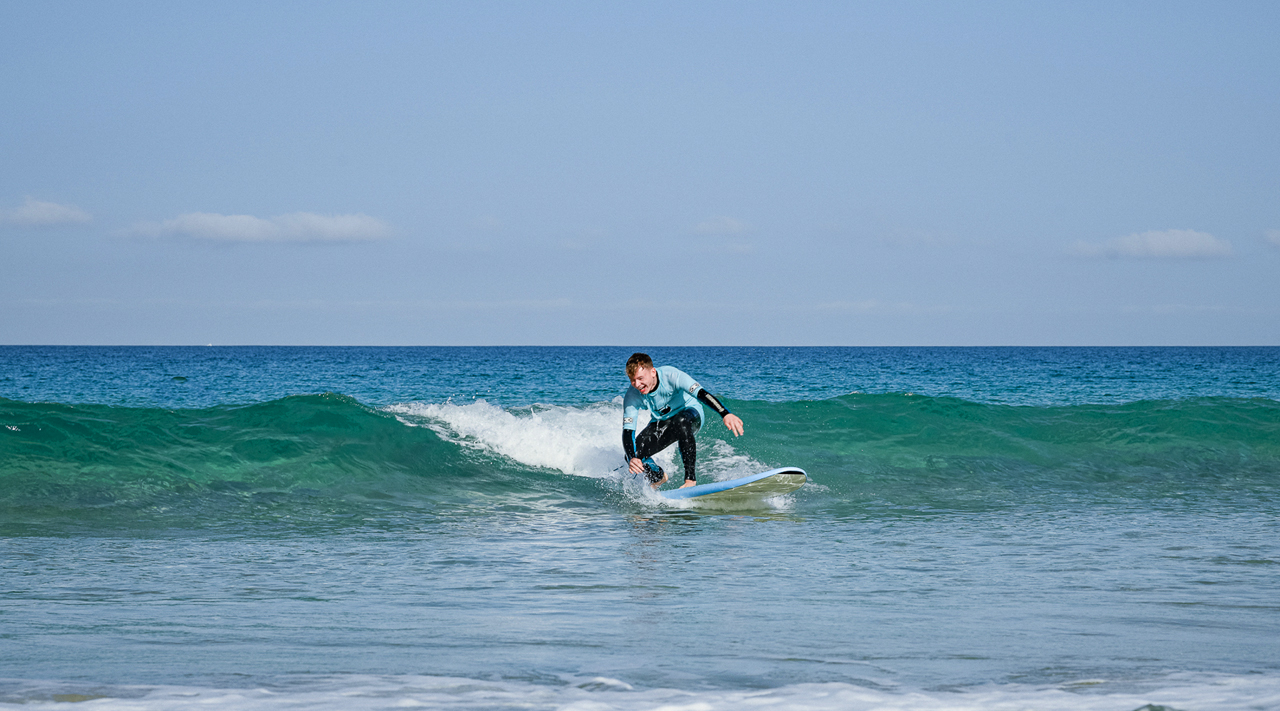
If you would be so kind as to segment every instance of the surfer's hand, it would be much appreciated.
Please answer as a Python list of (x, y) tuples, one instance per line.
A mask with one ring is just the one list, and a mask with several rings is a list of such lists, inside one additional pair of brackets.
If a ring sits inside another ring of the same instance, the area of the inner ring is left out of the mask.
[(632, 458), (629, 463), (629, 469), (632, 474), (640, 474), (644, 473), (644, 466), (642, 461), (637, 458)]
[(744, 431), (743, 421), (737, 416), (731, 413), (722, 418), (724, 425), (737, 436), (741, 436)]

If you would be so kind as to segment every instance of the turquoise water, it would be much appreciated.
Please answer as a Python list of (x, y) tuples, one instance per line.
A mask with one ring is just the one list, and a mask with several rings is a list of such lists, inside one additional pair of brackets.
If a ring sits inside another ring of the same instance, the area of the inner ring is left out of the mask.
[(786, 464), (807, 469), (812, 481), (795, 494), (744, 508), (718, 509), (662, 500), (619, 471), (622, 365), (631, 348), (72, 348), (0, 347), (0, 704), (30, 707), (91, 698), (101, 708), (165, 708), (198, 703), (230, 708), (812, 708), (1280, 708), (1280, 348), (846, 349), (650, 348), (655, 360), (688, 370), (746, 421), (746, 436), (735, 439), (713, 421), (699, 435), (701, 480), (724, 479)]

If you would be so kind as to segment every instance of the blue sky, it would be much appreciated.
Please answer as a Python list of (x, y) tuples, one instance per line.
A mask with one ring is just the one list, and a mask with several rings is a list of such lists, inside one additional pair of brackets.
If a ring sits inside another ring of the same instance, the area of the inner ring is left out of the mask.
[(0, 344), (1100, 345), (1280, 345), (1280, 5), (1273, 3), (853, 3), (520, 3), (514, 2), (358, 3), (0, 2)]

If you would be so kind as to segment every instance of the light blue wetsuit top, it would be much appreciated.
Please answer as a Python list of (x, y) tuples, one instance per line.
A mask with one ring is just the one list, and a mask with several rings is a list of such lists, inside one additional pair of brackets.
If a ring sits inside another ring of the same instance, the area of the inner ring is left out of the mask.
[(691, 376), (672, 366), (657, 366), (658, 382), (657, 387), (647, 395), (641, 393), (633, 386), (629, 387), (624, 397), (623, 430), (635, 430), (639, 410), (644, 409), (649, 411), (653, 419), (664, 420), (674, 416), (687, 406), (696, 408), (700, 419), (706, 419), (701, 403), (695, 398), (702, 388)]

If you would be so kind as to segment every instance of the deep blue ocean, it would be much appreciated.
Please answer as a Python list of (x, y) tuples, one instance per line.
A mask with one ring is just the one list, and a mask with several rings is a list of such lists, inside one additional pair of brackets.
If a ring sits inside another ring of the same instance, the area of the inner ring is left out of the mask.
[(806, 469), (811, 481), (792, 495), (726, 509), (663, 500), (620, 469), (623, 365), (632, 348), (20, 347), (0, 347), (0, 708), (177, 709), (994, 709), (1280, 709), (1280, 348), (651, 348), (654, 361), (686, 370), (744, 419), (746, 434), (735, 439), (713, 416), (698, 435), (701, 483), (786, 465)]

